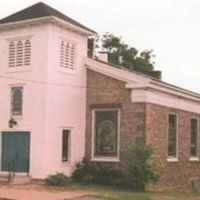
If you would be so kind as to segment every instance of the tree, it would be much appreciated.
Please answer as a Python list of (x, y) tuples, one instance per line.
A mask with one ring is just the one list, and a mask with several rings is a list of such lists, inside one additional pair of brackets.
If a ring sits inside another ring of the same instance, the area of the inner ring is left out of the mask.
[[(129, 45), (123, 42), (122, 37), (119, 37), (109, 33), (105, 33), (102, 37), (98, 37), (96, 40), (96, 43), (100, 43), (101, 45), (102, 50), (107, 51), (108, 53), (108, 62), (111, 63), (116, 64), (116, 65), (125, 67), (125, 68), (134, 70), (147, 74), (152, 74), (150, 73), (154, 71), (154, 64), (156, 64), (152, 61), (155, 56), (153, 54), (153, 50), (145, 50), (141, 52), (134, 47), (132, 47)], [(88, 48), (91, 48), (91, 40), (95, 41), (94, 37), (93, 39), (90, 40), (90, 47)], [(96, 47), (99, 48), (99, 46)]]

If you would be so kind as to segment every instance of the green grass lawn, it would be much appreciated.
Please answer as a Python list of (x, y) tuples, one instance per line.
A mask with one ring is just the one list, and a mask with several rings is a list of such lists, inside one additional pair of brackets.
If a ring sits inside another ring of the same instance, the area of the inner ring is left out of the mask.
[(163, 193), (149, 193), (151, 192), (140, 193), (128, 192), (118, 191), (112, 192), (114, 191), (105, 191), (99, 194), (100, 197), (104, 197), (105, 199), (116, 200), (200, 200), (200, 195), (189, 193)]
[(74, 183), (65, 187), (65, 190), (75, 190), (79, 189), (84, 190), (89, 190), (95, 192), (98, 197), (104, 198), (108, 200), (200, 200), (200, 193), (184, 192), (138, 192), (134, 192), (130, 190), (122, 189), (117, 188), (100, 186), (92, 185), (83, 185)]
[(200, 194), (189, 193), (177, 193), (157, 192), (142, 192), (140, 193), (127, 191), (123, 191), (115, 190), (117, 191), (106, 189), (99, 191), (97, 190), (98, 193), (100, 197), (104, 197), (105, 199), (114, 200), (200, 200)]

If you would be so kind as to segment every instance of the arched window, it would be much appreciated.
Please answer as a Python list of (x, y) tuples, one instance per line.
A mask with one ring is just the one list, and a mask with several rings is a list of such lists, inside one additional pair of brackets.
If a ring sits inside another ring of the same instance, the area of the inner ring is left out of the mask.
[(10, 42), (9, 47), (9, 67), (14, 67), (15, 65), (15, 56), (16, 50), (15, 43), (14, 42)]
[(105, 120), (100, 123), (97, 131), (97, 135), (98, 141), (97, 139), (97, 144), (96, 149), (97, 147), (97, 152), (107, 152), (113, 153), (111, 152), (116, 152), (116, 134), (116, 130), (117, 132), (115, 125), (112, 121), (108, 120)]
[(11, 90), (11, 103), (12, 115), (22, 115), (22, 106), (23, 92), (23, 88), (21, 87), (12, 87)]
[(94, 151), (94, 155), (99, 156), (117, 156), (118, 154), (118, 112), (120, 112), (116, 109), (113, 109), (109, 110), (96, 110), (95, 113), (95, 134), (94, 132), (95, 140)]

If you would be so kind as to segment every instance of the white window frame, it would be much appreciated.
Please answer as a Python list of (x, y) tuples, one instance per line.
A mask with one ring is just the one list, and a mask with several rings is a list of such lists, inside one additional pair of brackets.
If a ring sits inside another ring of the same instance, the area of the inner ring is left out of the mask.
[[(119, 162), (120, 160), (120, 128), (120, 119), (121, 113), (119, 108), (97, 108), (92, 110), (92, 129), (91, 148), (91, 161), (108, 162)], [(96, 156), (95, 153), (95, 149), (94, 151), (95, 145), (95, 122), (96, 124), (95, 113), (97, 111), (111, 111), (113, 110), (117, 110), (118, 112), (118, 122), (117, 139), (117, 156)]]
[(199, 124), (199, 119), (196, 117), (191, 117), (190, 120), (190, 149), (191, 147), (191, 120), (193, 119), (197, 120), (197, 156), (191, 156), (191, 151), (190, 154), (190, 159), (188, 160), (193, 161), (199, 161), (199, 144), (200, 146), (199, 142), (199, 138), (200, 140), (199, 135), (200, 131), (198, 130), (200, 129)]
[[(178, 138), (179, 133), (179, 129), (177, 128), (179, 128), (178, 123), (179, 125), (179, 121), (178, 114), (176, 113), (170, 112), (169, 114), (168, 112), (167, 119), (167, 161), (170, 162), (178, 162), (178, 151), (179, 149), (178, 142), (179, 136)], [(176, 117), (176, 156), (169, 156), (168, 153), (169, 137), (169, 116), (171, 115), (175, 115)]]

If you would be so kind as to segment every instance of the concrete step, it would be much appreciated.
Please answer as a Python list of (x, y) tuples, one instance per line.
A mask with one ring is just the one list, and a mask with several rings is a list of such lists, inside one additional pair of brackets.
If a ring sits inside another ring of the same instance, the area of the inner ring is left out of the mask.
[(21, 185), (30, 184), (31, 182), (31, 177), (27, 175), (15, 175), (12, 179), (9, 184), (12, 185)]
[(9, 180), (8, 182), (8, 175), (0, 175), (0, 185), (4, 184), (8, 184)]

